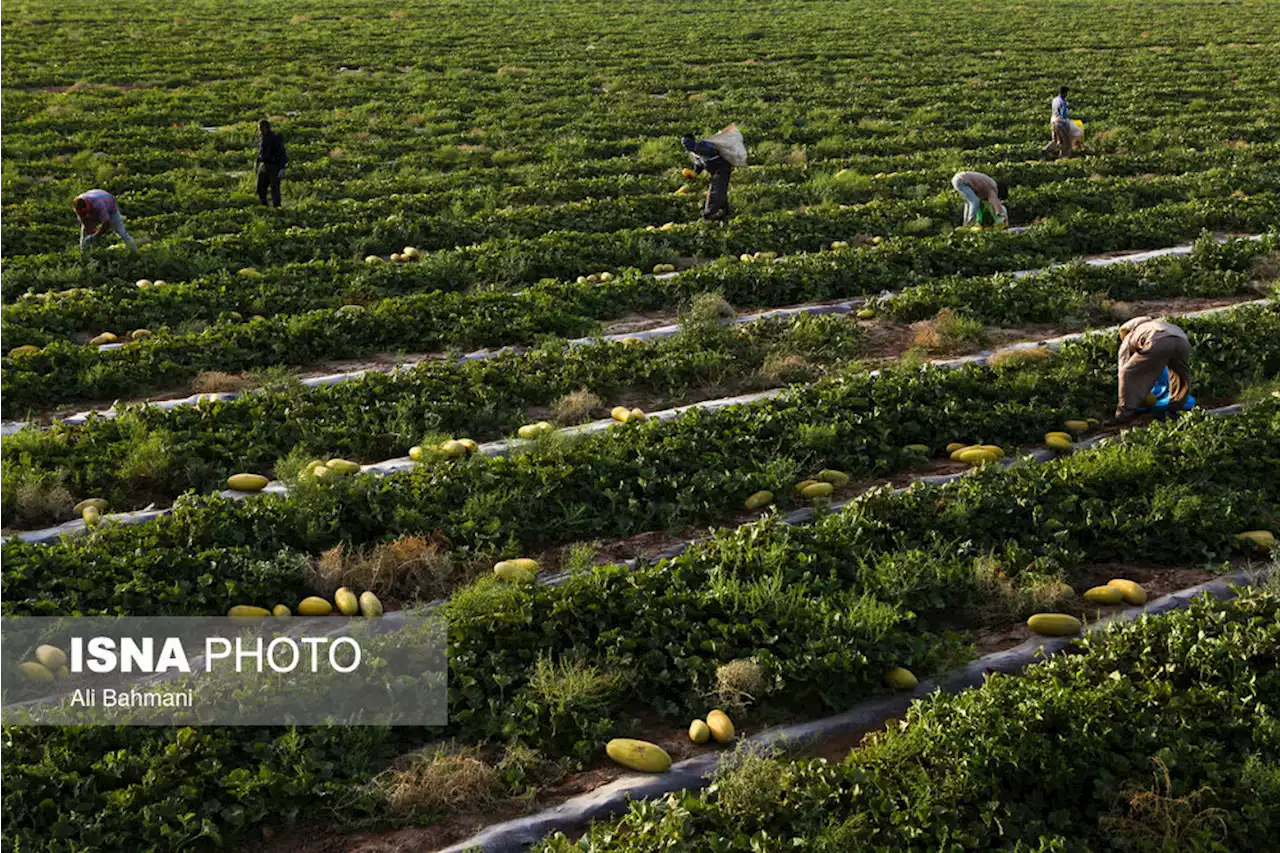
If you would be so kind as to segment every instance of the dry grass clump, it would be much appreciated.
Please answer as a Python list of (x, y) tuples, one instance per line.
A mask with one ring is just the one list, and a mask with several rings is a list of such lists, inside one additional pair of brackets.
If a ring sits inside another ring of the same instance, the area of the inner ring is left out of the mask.
[(434, 744), (400, 758), (392, 767), (370, 780), (369, 787), (374, 795), (398, 811), (424, 810), (463, 813), (490, 809), (500, 801), (531, 797), (537, 790), (536, 785), (555, 782), (564, 777), (565, 768), (546, 760), (539, 752), (517, 741), (507, 745), (495, 763), (474, 747), (463, 747), (451, 741)]
[(1039, 347), (1015, 350), (1006, 350), (993, 354), (989, 360), (989, 364), (995, 366), (1013, 364), (1023, 364), (1035, 361), (1046, 360), (1052, 356), (1052, 352), (1048, 347), (1040, 346)]
[(566, 426), (580, 424), (593, 418), (603, 407), (603, 402), (599, 396), (585, 389), (582, 389), (568, 394), (556, 400), (552, 405), (552, 417), (556, 423)]
[(503, 779), (497, 768), (483, 759), (476, 748), (460, 748), (451, 744), (439, 744), (412, 755), (399, 767), (393, 767), (374, 780), (374, 786), (395, 810), (419, 808), (465, 811), (479, 809), (495, 803), (504, 793)]
[(716, 685), (712, 693), (718, 704), (724, 709), (739, 711), (744, 709), (763, 694), (765, 687), (764, 671), (756, 661), (747, 659), (737, 659), (716, 667)]
[(920, 321), (911, 325), (913, 333), (913, 345), (933, 353), (941, 354), (963, 352), (977, 348), (985, 342), (985, 333), (983, 324), (978, 320), (959, 313), (950, 308), (943, 308), (930, 320)]
[(3, 515), (6, 523), (13, 523), (21, 527), (32, 527), (71, 518), (75, 499), (69, 490), (58, 480), (32, 479), (10, 485), (7, 481)]
[(1210, 807), (1201, 809), (1195, 803), (1205, 794), (1212, 796), (1212, 789), (1204, 786), (1181, 797), (1175, 797), (1168, 767), (1159, 757), (1151, 760), (1155, 767), (1151, 789), (1131, 788), (1122, 793), (1122, 807), (1126, 813), (1119, 816), (1103, 816), (1099, 822), (1117, 835), (1138, 842), (1142, 849), (1165, 850), (1216, 849), (1226, 830), (1222, 809)]
[(1118, 321), (1122, 321), (1127, 320), (1138, 315), (1137, 311), (1131, 303), (1123, 301), (1117, 300), (1104, 299), (1100, 304), (1103, 311), (1109, 316)]
[(196, 393), (215, 393), (241, 391), (252, 386), (252, 381), (243, 374), (235, 374), (218, 371), (203, 371), (194, 378), (191, 383), (191, 390)]
[(973, 577), (978, 594), (974, 598), (974, 615), (985, 622), (1000, 620), (1018, 619), (1034, 613), (1058, 611), (1076, 599), (1073, 589), (1058, 578), (1042, 576), (1023, 576), (1015, 580), (1007, 575), (1001, 562), (988, 556), (974, 560)]
[(780, 760), (775, 753), (765, 748), (744, 744), (722, 760), (716, 771), (714, 789), (718, 807), (726, 814), (752, 825), (764, 820), (780, 806), (790, 766)]
[(603, 669), (580, 659), (558, 660), (543, 656), (536, 663), (527, 686), (528, 691), (546, 708), (554, 714), (589, 711), (605, 707), (629, 682), (628, 675), (620, 670)]
[(717, 323), (721, 320), (731, 318), (737, 314), (735, 310), (719, 291), (713, 291), (699, 294), (693, 297), (690, 302), (680, 313), (679, 322), (683, 326)]
[(1250, 274), (1253, 281), (1262, 284), (1280, 282), (1280, 252), (1273, 252), (1255, 257), (1251, 263)]
[(486, 572), (488, 568), (487, 562), (478, 557), (460, 558), (440, 539), (418, 536), (408, 536), (360, 550), (339, 545), (326, 551), (308, 564), (307, 580), (315, 589), (331, 591), (343, 586), (372, 591), (379, 596), (389, 595), (402, 600), (429, 599), (442, 597), (456, 587)]
[(811, 381), (816, 376), (816, 371), (802, 355), (777, 353), (767, 357), (758, 371), (759, 376), (771, 383), (790, 383)]

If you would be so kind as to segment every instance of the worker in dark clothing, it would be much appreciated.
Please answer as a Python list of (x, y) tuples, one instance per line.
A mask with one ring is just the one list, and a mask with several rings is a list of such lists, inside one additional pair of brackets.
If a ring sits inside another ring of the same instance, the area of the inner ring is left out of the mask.
[(722, 155), (715, 145), (705, 140), (697, 140), (693, 135), (685, 135), (681, 140), (684, 147), (689, 153), (696, 173), (700, 174), (705, 170), (710, 174), (710, 182), (702, 215), (704, 221), (725, 220), (731, 217), (731, 207), (728, 200), (728, 189), (733, 167)]
[(257, 179), (257, 193), (263, 206), (267, 205), (267, 193), (270, 188), (273, 205), (278, 208), (281, 204), (281, 181), (284, 177), (287, 160), (287, 155), (282, 135), (271, 130), (270, 122), (264, 119), (259, 124), (258, 152), (256, 161)]

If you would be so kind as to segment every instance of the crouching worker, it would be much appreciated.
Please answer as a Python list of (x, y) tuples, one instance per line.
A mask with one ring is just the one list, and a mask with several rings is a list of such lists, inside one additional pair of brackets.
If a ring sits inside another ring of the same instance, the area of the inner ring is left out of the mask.
[(1000, 201), (998, 184), (994, 179), (983, 173), (964, 171), (953, 176), (952, 185), (966, 200), (963, 226), (982, 225), (1007, 225), (1008, 216), (1006, 206)]
[(1190, 390), (1191, 376), (1190, 363), (1191, 349), (1188, 337), (1180, 327), (1166, 321), (1145, 316), (1132, 319), (1121, 326), (1118, 362), (1118, 406), (1114, 417), (1107, 420), (1103, 425), (1114, 426), (1131, 422), (1165, 369), (1169, 370), (1170, 398), (1167, 411), (1174, 414), (1184, 409)]
[(106, 235), (108, 229), (113, 230), (131, 250), (137, 251), (136, 243), (126, 230), (115, 199), (110, 193), (99, 189), (93, 189), (75, 198), (72, 204), (81, 224), (80, 248), (82, 256), (87, 254), (92, 243), (98, 238)]
[(696, 173), (700, 174), (705, 170), (711, 177), (702, 216), (705, 221), (729, 219), (732, 214), (727, 194), (733, 167), (714, 144), (705, 140), (698, 140), (690, 134), (681, 138), (682, 146), (689, 152)]

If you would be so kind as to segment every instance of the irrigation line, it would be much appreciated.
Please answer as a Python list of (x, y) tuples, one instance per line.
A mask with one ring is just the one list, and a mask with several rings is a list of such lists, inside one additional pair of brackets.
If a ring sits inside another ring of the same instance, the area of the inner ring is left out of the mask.
[[(1119, 326), (1067, 334), (1037, 341), (1025, 342), (951, 359), (931, 360), (928, 365), (944, 368), (958, 368), (971, 364), (980, 365), (1001, 354), (1041, 348), (1056, 350), (1065, 343), (1092, 335), (1114, 334)], [(700, 402), (647, 414), (648, 419), (669, 420), (696, 409), (710, 411), (731, 406), (746, 405), (782, 397), (808, 386), (795, 386)], [(0, 542), (15, 538), (30, 542), (44, 544), (56, 540), (64, 535), (79, 535), (88, 528), (83, 520), (74, 519), (55, 526), (36, 530), (16, 532), (2, 538)], [(99, 523), (140, 524), (171, 513), (172, 507), (156, 508), (152, 505), (143, 509), (104, 516)], [(407, 455), (361, 466), (360, 472), (381, 476), (411, 470), (417, 463)], [(480, 445), (477, 452), (489, 456), (502, 456), (531, 445), (532, 441), (521, 439), (503, 439)], [(558, 430), (559, 435), (574, 436), (597, 434), (620, 424), (612, 419), (601, 419), (590, 423)], [(261, 492), (246, 492), (229, 489), (218, 492), (224, 497), (238, 500), (251, 498), (259, 494), (287, 494), (288, 488), (285, 482), (272, 480)], [(1206, 309), (1181, 315), (1185, 317), (1202, 317), (1235, 310), (1243, 307), (1270, 304), (1272, 300), (1263, 299)], [(879, 376), (880, 370), (868, 371), (867, 376)]]
[[(829, 303), (814, 303), (793, 307), (773, 309), (735, 316), (724, 321), (728, 325), (738, 325), (768, 319), (807, 315), (842, 314), (857, 310), (869, 301), (888, 298), (898, 294), (886, 290), (877, 295), (867, 295)], [(321, 387), (359, 379), (369, 373), (394, 373), (412, 369), (431, 359), (427, 356), (420, 356), (385, 369), (372, 368), (324, 375), (300, 380), (304, 387)], [(1168, 255), (1185, 255), (1193, 251), (1195, 245), (1187, 244), (1172, 247), (1128, 253), (1107, 257), (1084, 259), (1084, 263), (1094, 266), (1106, 266), (1121, 263), (1139, 263)], [(672, 336), (681, 332), (680, 324), (669, 324), (649, 330), (600, 336), (588, 336), (567, 340), (568, 345), (586, 345), (602, 341), (614, 342), (632, 338), (649, 341)], [(261, 392), (261, 388), (230, 392), (205, 392), (168, 400), (148, 401), (145, 405), (165, 410), (197, 405), (203, 401), (225, 401), (235, 399), (243, 395)], [(94, 417), (108, 419), (118, 416), (119, 412), (114, 404), (106, 409), (86, 410), (60, 418), (54, 418), (51, 422), (79, 425)], [(529, 347), (513, 345), (492, 349), (482, 349), (457, 357), (462, 362), (489, 359), (502, 354), (525, 352)], [(0, 425), (0, 436), (11, 435), (30, 425), (44, 430), (49, 424), (21, 421), (2, 421)], [(1016, 271), (1008, 274), (1019, 278), (1068, 266), (1070, 262), (1054, 264), (1038, 269)], [(99, 346), (100, 351), (118, 349), (124, 345), (116, 343)], [(655, 275), (656, 279), (667, 279), (683, 274), (678, 272)], [(787, 261), (786, 256), (774, 259), (774, 263)], [(1247, 239), (1262, 239), (1258, 235)]]
[[(486, 853), (514, 853), (525, 850), (552, 832), (581, 832), (592, 822), (622, 814), (634, 800), (651, 799), (682, 791), (697, 791), (708, 785), (724, 752), (709, 752), (675, 764), (664, 774), (630, 774), (597, 789), (530, 816), (495, 824), (464, 840), (446, 847), (439, 853), (459, 853), (478, 849)], [(980, 686), (990, 673), (1017, 674), (1030, 665), (1065, 651), (1077, 638), (1034, 637), (1011, 649), (987, 655), (965, 665), (920, 682), (913, 690), (868, 699), (841, 713), (817, 720), (776, 727), (744, 739), (744, 744), (769, 751), (791, 750), (849, 734), (882, 728), (888, 720), (902, 716), (913, 702), (935, 692), (954, 693)], [(1093, 633), (1149, 615), (1163, 614), (1186, 608), (1195, 598), (1207, 593), (1222, 601), (1236, 597), (1233, 587), (1253, 585), (1265, 578), (1274, 565), (1237, 572), (1160, 597), (1144, 606), (1124, 608), (1086, 625), (1085, 633)]]

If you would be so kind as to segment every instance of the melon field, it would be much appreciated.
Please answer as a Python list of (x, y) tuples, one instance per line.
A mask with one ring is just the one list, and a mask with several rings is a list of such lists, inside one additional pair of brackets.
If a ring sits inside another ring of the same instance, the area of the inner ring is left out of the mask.
[[(1280, 550), (1280, 6), (1271, 1), (766, 0), (693, 6), (650, 0), (451, 3), (435, 0), (64, 4), (27, 0), (4, 6), (0, 369), (3, 616), (349, 616), (358, 620), (429, 609), (447, 617), (449, 721), (444, 726), (3, 727), (3, 849), (21, 853), (247, 850), (275, 853), (536, 849), (542, 851), (1263, 851), (1280, 839)], [(1115, 427), (1118, 324), (1146, 314), (1175, 321), (1191, 340), (1195, 411)], [(707, 175), (693, 175), (680, 136), (707, 137), (736, 122), (751, 154), (732, 174), (729, 221), (700, 221)], [(1010, 228), (965, 228), (955, 172), (986, 172), (1006, 191)], [(82, 255), (73, 198), (93, 188), (113, 194), (137, 251), (109, 234)], [(260, 119), (281, 132), (289, 155), (279, 208), (259, 203), (255, 159)], [(1064, 84), (1085, 143), (1063, 157), (1048, 155), (1050, 100)], [(611, 808), (586, 813), (583, 797), (614, 789)], [(3, 674), (57, 676), (56, 661)]]

